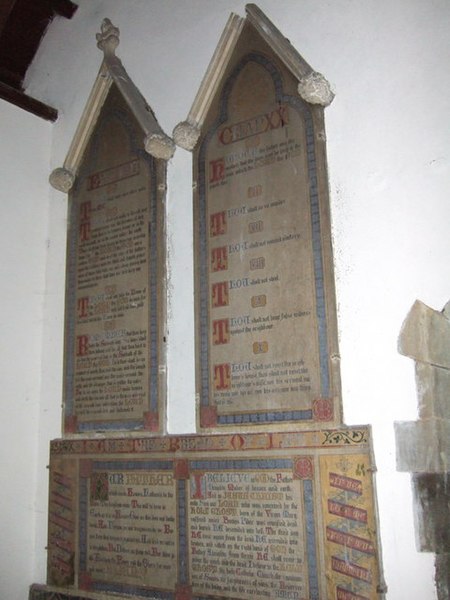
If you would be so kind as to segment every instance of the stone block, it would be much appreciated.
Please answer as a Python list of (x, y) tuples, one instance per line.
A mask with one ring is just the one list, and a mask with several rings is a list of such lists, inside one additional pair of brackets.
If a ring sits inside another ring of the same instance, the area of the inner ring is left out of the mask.
[(450, 419), (450, 370), (434, 366), (426, 363), (416, 362), (416, 381), (418, 400), (419, 415), (421, 419), (427, 419), (433, 417), (445, 419)]
[(434, 418), (411, 422), (395, 422), (395, 428), (397, 455), (397, 471), (417, 473), (446, 473), (450, 467), (450, 420)]
[(412, 307), (405, 320), (402, 326), (398, 342), (398, 351), (402, 354), (410, 357), (417, 361), (423, 362), (450, 369), (450, 322), (448, 311), (439, 312), (430, 308), (423, 303), (417, 300)]
[(436, 585), (438, 600), (448, 600), (450, 597), (450, 553), (436, 555), (435, 567), (436, 571)]
[(425, 474), (414, 474), (413, 479), (414, 498), (416, 509), (415, 514), (419, 548), (423, 552), (446, 553), (450, 552), (450, 473), (436, 474), (427, 473)]

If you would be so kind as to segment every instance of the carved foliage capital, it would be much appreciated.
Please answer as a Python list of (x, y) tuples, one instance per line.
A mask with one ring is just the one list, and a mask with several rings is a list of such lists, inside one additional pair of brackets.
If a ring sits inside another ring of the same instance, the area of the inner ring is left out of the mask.
[(188, 121), (184, 121), (179, 123), (173, 130), (173, 138), (177, 146), (187, 150), (192, 151), (195, 147), (197, 143), (201, 133), (199, 129)]
[(68, 193), (72, 187), (75, 180), (75, 176), (72, 172), (65, 168), (56, 168), (50, 175), (49, 180), (50, 184), (56, 189), (61, 192)]
[(176, 148), (174, 143), (172, 139), (164, 134), (160, 133), (149, 133), (146, 137), (144, 143), (146, 152), (159, 159), (168, 160), (173, 156)]
[(324, 76), (319, 73), (312, 71), (301, 79), (298, 85), (298, 93), (305, 101), (311, 104), (318, 104), (324, 106), (328, 106), (334, 100), (334, 94), (329, 83)]

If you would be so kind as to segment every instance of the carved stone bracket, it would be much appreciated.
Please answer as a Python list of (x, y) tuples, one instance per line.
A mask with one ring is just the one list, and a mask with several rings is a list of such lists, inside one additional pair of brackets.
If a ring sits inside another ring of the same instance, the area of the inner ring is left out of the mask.
[(450, 513), (448, 509), (450, 502), (450, 403), (449, 399), (450, 377), (450, 302), (441, 313), (434, 310), (416, 300), (403, 324), (399, 338), (399, 352), (414, 359), (416, 364), (416, 379), (419, 414), (419, 421), (395, 423), (397, 454), (397, 470), (412, 473), (419, 551), (436, 553), (436, 586), (439, 600), (448, 599), (450, 591), (449, 576), (450, 554)]

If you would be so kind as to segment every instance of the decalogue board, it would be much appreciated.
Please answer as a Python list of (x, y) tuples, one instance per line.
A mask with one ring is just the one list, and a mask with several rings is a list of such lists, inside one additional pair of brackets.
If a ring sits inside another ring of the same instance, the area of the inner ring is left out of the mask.
[(165, 361), (163, 348), (165, 291), (164, 286), (164, 234), (161, 190), (165, 189), (165, 164), (146, 153), (143, 147), (144, 134), (117, 88), (112, 85), (84, 154), (79, 173), (69, 196), (69, 221), (67, 263), (64, 401), (64, 432), (71, 433), (105, 430), (137, 430), (162, 431), (164, 421)]
[(201, 600), (212, 598), (236, 600), (289, 598), (295, 600), (375, 600), (380, 579), (380, 570), (370, 434), (366, 427), (319, 431), (111, 439), (56, 440), (51, 443), (48, 558), (48, 584), (83, 593), (128, 594), (140, 597), (173, 600)]
[(196, 290), (199, 426), (204, 429), (213, 429), (271, 425), (288, 426), (294, 422), (313, 427), (319, 423), (341, 423), (340, 393), (334, 288), (326, 167), (323, 108), (307, 104), (297, 93), (298, 81), (252, 27), (246, 24), (223, 76), (223, 80), (205, 118), (200, 139), (194, 153), (195, 205)]

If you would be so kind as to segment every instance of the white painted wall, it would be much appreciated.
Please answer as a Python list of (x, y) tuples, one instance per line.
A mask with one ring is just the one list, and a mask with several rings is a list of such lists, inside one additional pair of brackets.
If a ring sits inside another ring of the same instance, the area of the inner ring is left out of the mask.
[[(344, 408), (347, 424), (373, 424), (383, 553), (389, 600), (434, 600), (433, 556), (415, 552), (410, 475), (396, 472), (393, 421), (417, 418), (412, 361), (397, 354), (396, 342), (401, 323), (416, 297), (438, 310), (449, 300), (450, 204), (448, 200), (449, 156), (450, 73), (446, 59), (449, 54), (450, 4), (445, 0), (259, 0), (258, 4), (311, 65), (333, 82), (337, 96), (326, 113), (330, 183), (337, 283)], [(45, 581), (46, 505), (46, 464), (49, 440), (60, 435), (60, 419), (66, 198), (44, 187), (49, 170), (34, 146), (28, 155), (22, 149), (29, 135), (28, 122), (39, 137), (39, 152), (48, 152), (50, 126), (20, 112), (13, 127), (11, 117), (17, 110), (1, 104), (2, 131), (0, 153), (19, 178), (1, 178), (0, 191), (5, 198), (1, 209), (16, 225), (0, 243), (14, 259), (1, 265), (7, 314), (0, 366), (2, 380), (2, 413), (8, 416), (1, 459), (13, 489), (0, 496), (1, 541), (0, 596), (14, 599), (31, 581)], [(227, 0), (78, 0), (79, 8), (72, 21), (55, 20), (27, 77), (29, 93), (57, 107), (61, 116), (52, 129), (51, 167), (61, 166), (101, 61), (94, 38), (103, 17), (108, 16), (121, 29), (122, 39), (117, 53), (168, 133), (185, 118), (230, 12), (244, 13), (244, 2)], [(190, 155), (179, 148), (169, 167), (168, 217), (170, 272), (169, 428), (172, 433), (194, 431), (193, 331)], [(30, 299), (26, 306), (14, 299), (37, 289), (44, 291), (44, 265), (46, 270), (44, 307)], [(25, 198), (33, 215), (32, 225), (24, 216), (21, 198)], [(27, 358), (20, 365), (10, 357), (12, 347)], [(50, 245), (45, 266), (45, 228), (48, 222)], [(19, 507), (17, 497), (26, 485), (29, 494)], [(40, 204), (30, 202), (39, 195)]]
[(50, 159), (51, 125), (0, 100), (0, 225), (0, 279), (1, 283), (0, 306), (0, 486), (0, 599), (17, 600), (26, 598), (27, 588), (34, 573), (36, 525), (47, 517), (37, 507), (36, 487), (38, 478), (45, 479), (47, 473), (37, 468), (37, 454), (39, 430), (39, 410), (41, 395), (43, 311), (46, 298), (45, 275), (49, 202), (47, 176)]

